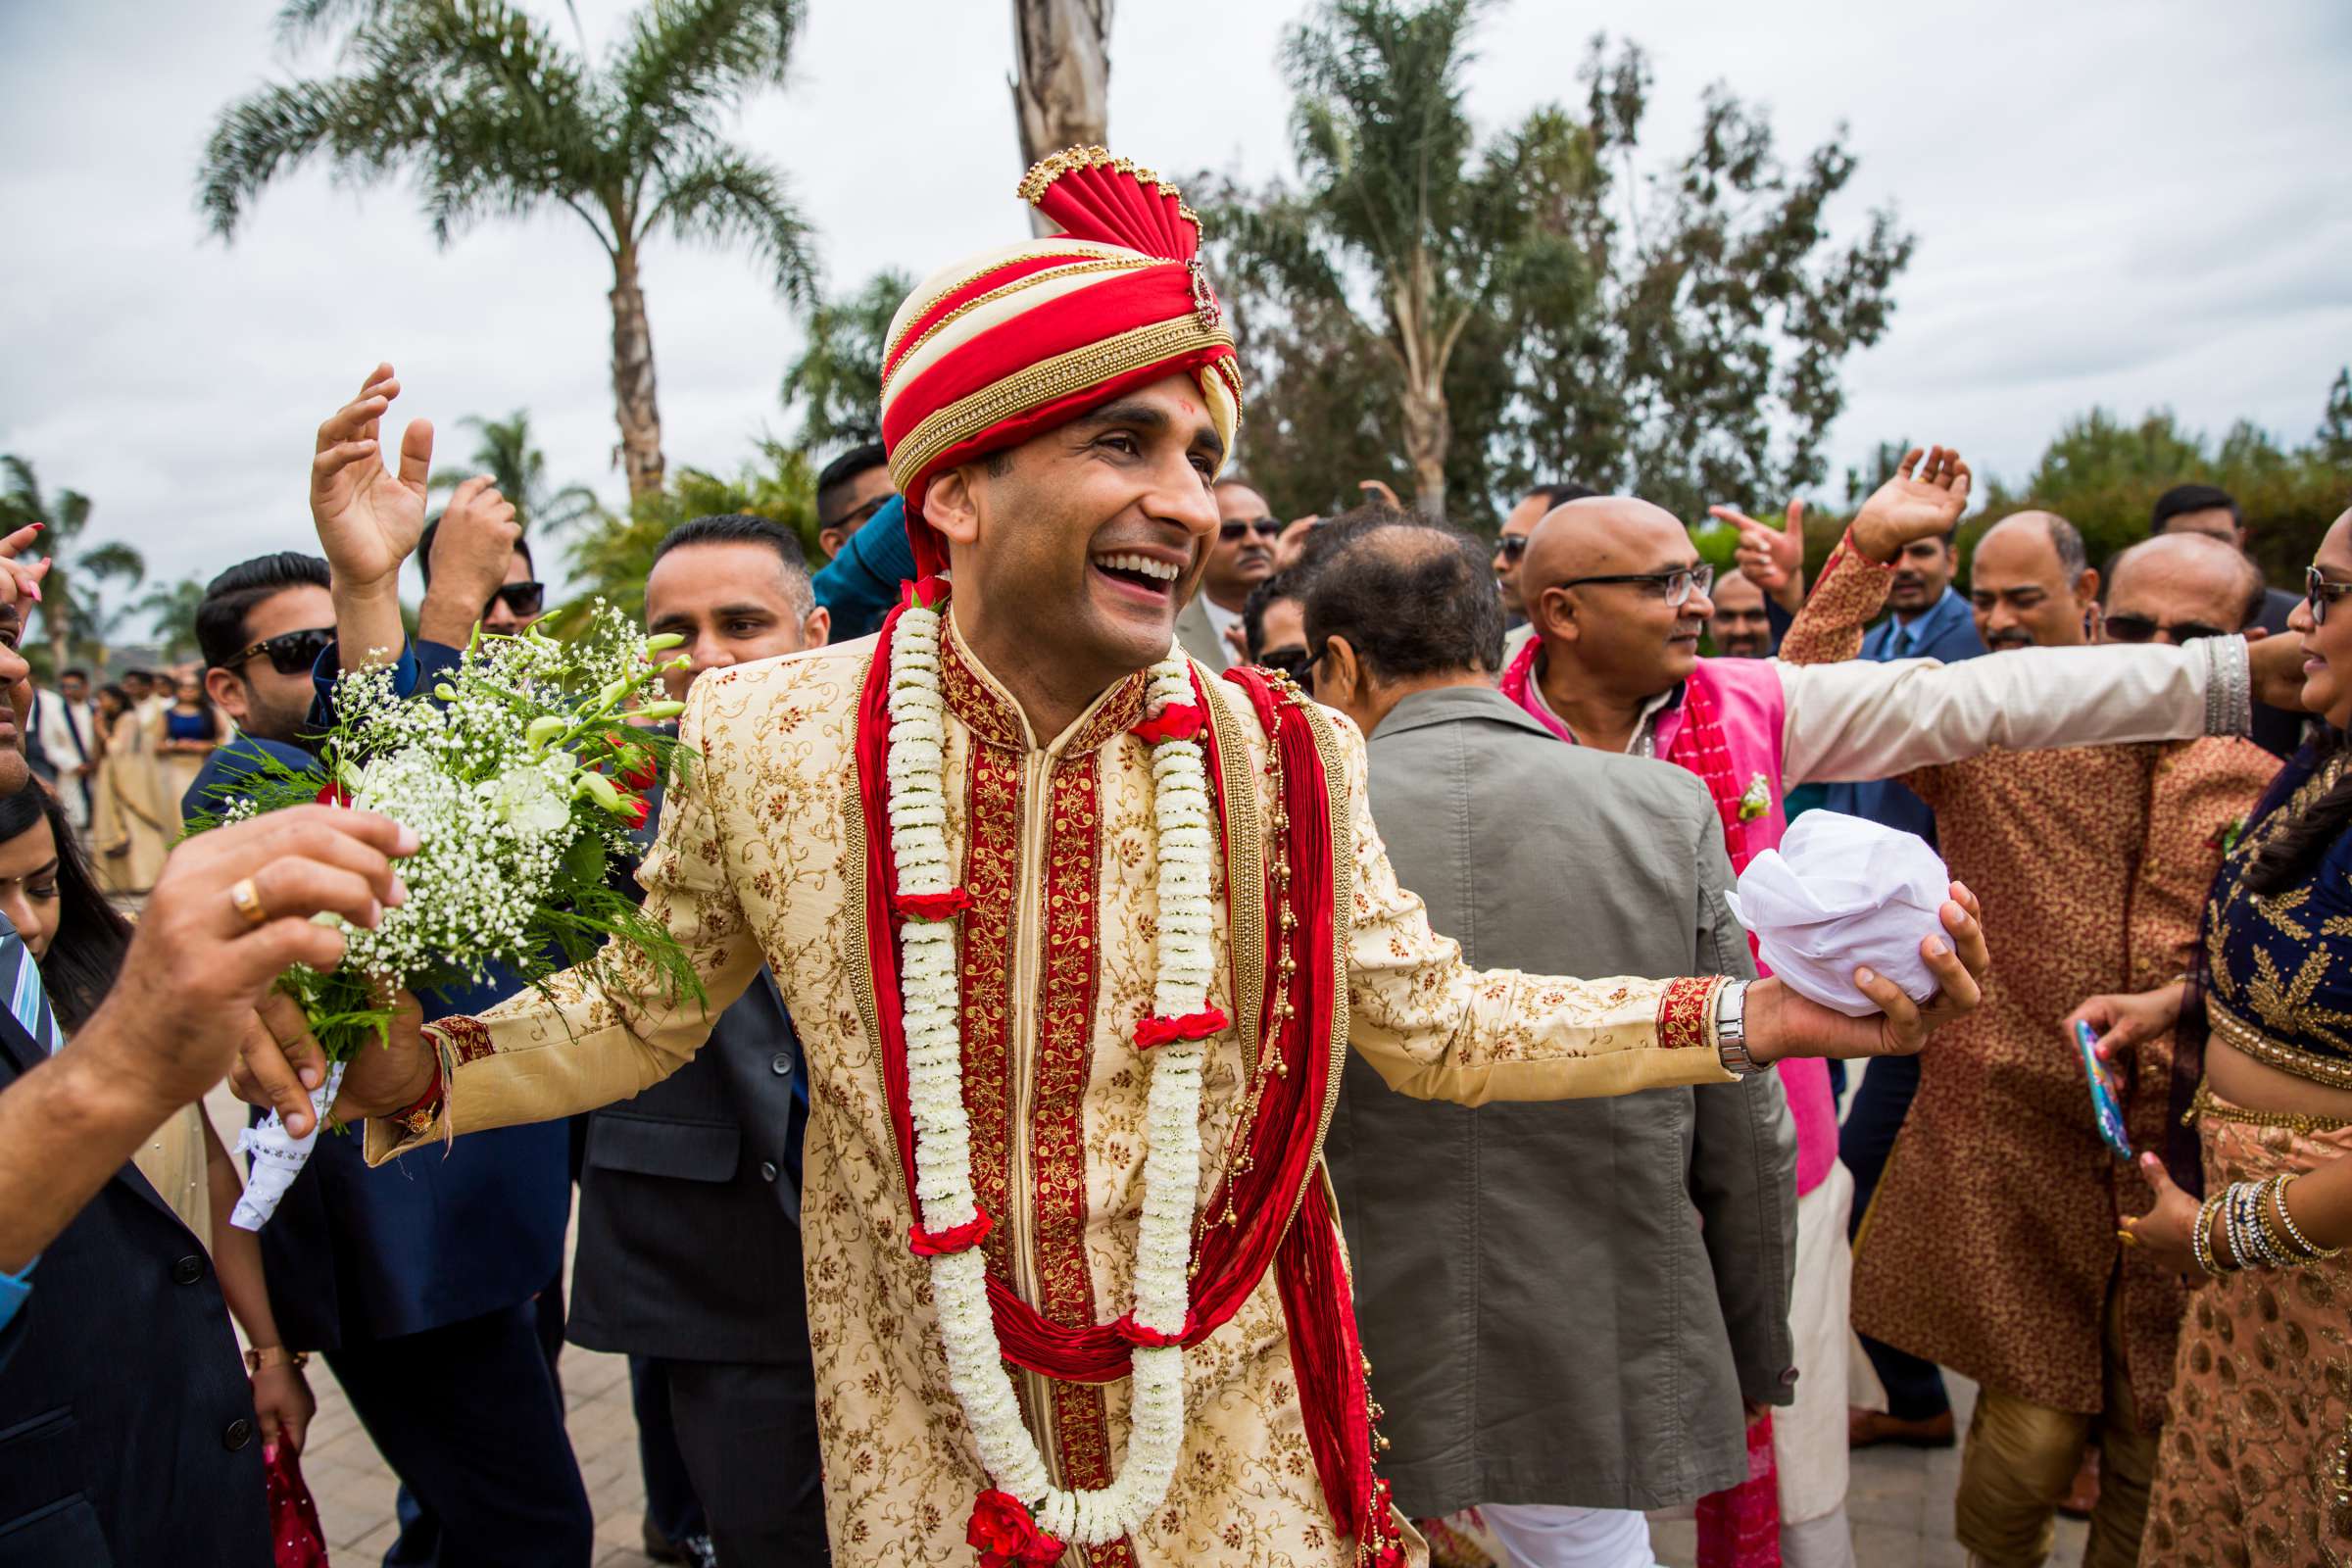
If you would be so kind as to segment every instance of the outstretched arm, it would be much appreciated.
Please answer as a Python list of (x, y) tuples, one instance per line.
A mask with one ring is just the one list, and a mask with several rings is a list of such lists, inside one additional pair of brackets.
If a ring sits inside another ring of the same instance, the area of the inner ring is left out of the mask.
[[(1363, 744), (1348, 721), (1315, 710), (1315, 721), (1331, 723), (1343, 760), (1353, 850), (1347, 985), (1350, 1041), (1394, 1090), (1461, 1103), (1602, 1097), (1663, 1086), (1731, 1082), (1718, 1031), (1724, 977), (1573, 979), (1468, 967), (1456, 943), (1432, 931), (1421, 900), (1398, 885), (1365, 800)], [(1974, 909), (1953, 903), (1944, 911), (1949, 940), (1923, 942), (1922, 952), (1944, 989), (1924, 1010), (1884, 978), (1857, 971), (1857, 985), (1884, 1012), (1854, 1019), (1796, 997), (1774, 979), (1750, 984), (1743, 1000), (1748, 1054), (1758, 1064), (1790, 1055), (1848, 1057), (1915, 1053), (1936, 1025), (1975, 1008), (1988, 960)]]
[(343, 668), (354, 669), (390, 662), (406, 643), (398, 596), (398, 573), (422, 533), (433, 434), (428, 420), (412, 421), (403, 435), (396, 473), (384, 466), (379, 438), (382, 417), (401, 389), (390, 365), (381, 364), (368, 373), (358, 395), (325, 420), (318, 429), (310, 488), (311, 509), (324, 554), (328, 558)]
[[(1859, 658), (1866, 627), (1880, 613), (1892, 581), (1891, 565), (1911, 544), (1948, 534), (1965, 510), (1972, 481), (1971, 470), (1955, 449), (1908, 450), (1893, 475), (1866, 501), (1827, 564), (1817, 588), (1781, 643), (1778, 657), (1789, 663), (1825, 663)], [(1770, 548), (1770, 528), (1740, 517), (1742, 558)]]

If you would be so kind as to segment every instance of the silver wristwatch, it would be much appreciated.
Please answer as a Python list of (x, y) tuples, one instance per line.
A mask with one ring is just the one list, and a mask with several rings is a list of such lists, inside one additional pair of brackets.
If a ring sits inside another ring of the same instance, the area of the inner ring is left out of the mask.
[(1720, 1064), (1728, 1071), (1739, 1077), (1752, 1076), (1764, 1071), (1764, 1064), (1754, 1061), (1748, 1054), (1744, 1014), (1744, 1002), (1749, 982), (1734, 980), (1719, 991), (1716, 1011), (1716, 1031)]

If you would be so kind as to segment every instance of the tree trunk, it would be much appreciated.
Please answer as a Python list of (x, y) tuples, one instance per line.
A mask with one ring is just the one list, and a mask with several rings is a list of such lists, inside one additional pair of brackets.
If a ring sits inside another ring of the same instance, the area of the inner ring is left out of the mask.
[(1442, 388), (1423, 390), (1407, 385), (1402, 398), (1403, 444), (1414, 480), (1414, 509), (1432, 520), (1445, 521), (1446, 482), (1445, 465), (1450, 438), (1449, 411)]
[[(1111, 0), (1012, 0), (1018, 74), (1010, 81), (1024, 168), (1070, 146), (1105, 144), (1107, 136), (1107, 41), (1111, 19)], [(1032, 208), (1033, 232), (1043, 235), (1052, 228), (1050, 221)]]
[(70, 655), (69, 625), (72, 600), (66, 570), (53, 557), (50, 571), (43, 581), (43, 601), (44, 618), (51, 658), (51, 683), (55, 684), (68, 666)]
[(633, 251), (624, 247), (614, 258), (615, 286), (609, 295), (612, 317), (612, 371), (616, 417), (620, 436), (618, 455), (632, 498), (662, 489), (665, 469), (656, 390), (654, 359), (650, 327)]

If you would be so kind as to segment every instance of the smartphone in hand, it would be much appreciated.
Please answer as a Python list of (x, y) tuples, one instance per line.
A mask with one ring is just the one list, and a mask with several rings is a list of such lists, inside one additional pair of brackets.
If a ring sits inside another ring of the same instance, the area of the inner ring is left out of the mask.
[(2101, 1059), (2095, 1050), (2095, 1036), (2087, 1021), (2078, 1021), (2074, 1026), (2074, 1041), (2087, 1077), (2094, 1115), (2100, 1135), (2117, 1158), (2129, 1160), (2134, 1156), (2125, 1126), (2119, 1089), (2111, 1066)]

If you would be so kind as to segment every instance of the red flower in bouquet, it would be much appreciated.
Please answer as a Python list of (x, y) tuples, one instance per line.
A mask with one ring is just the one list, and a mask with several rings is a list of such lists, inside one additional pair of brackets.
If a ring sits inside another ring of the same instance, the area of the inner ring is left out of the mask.
[(621, 798), (616, 813), (620, 821), (632, 831), (643, 827), (648, 818), (650, 808), (648, 800), (643, 795), (629, 795)]
[(349, 807), (352, 802), (351, 793), (338, 782), (330, 781), (321, 787), (315, 798), (317, 804), (331, 807)]
[(1062, 1542), (1039, 1529), (1025, 1504), (1007, 1494), (992, 1489), (978, 1494), (967, 1532), (967, 1543), (978, 1550), (978, 1568), (1042, 1568), (1056, 1561), (1065, 1549)]

